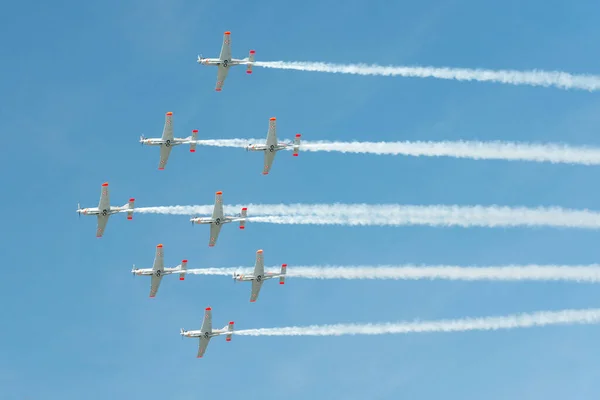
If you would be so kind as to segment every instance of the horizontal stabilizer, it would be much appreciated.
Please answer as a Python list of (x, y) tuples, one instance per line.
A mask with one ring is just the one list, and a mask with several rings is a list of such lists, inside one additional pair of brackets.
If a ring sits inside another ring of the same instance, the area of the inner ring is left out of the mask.
[(185, 272), (187, 269), (187, 264), (188, 260), (182, 260), (180, 269), (184, 272), (182, 272), (179, 275), (179, 280), (184, 280), (185, 278)]
[(294, 141), (293, 150), (293, 156), (298, 156), (300, 144), (300, 139), (301, 135), (300, 134), (296, 134)]
[(249, 63), (247, 65), (247, 74), (251, 74), (252, 72), (253, 63), (255, 60), (255, 50), (250, 50), (248, 59)]
[[(234, 322), (232, 321), (228, 323), (227, 331), (229, 332), (233, 332), (234, 326)], [(231, 341), (232, 335), (233, 334), (229, 333), (226, 337), (226, 341)]]
[(196, 129), (192, 131), (192, 135), (191, 138), (192, 142), (190, 144), (190, 152), (195, 152), (196, 150), (196, 144), (198, 132)]
[(130, 198), (128, 203), (127, 206), (128, 211), (127, 212), (127, 218), (128, 220), (132, 220), (134, 207), (134, 203), (135, 199), (134, 198)]
[(287, 264), (282, 264), (281, 269), (281, 274), (279, 284), (284, 284), (285, 282), (285, 276), (287, 268)]
[(245, 229), (245, 224), (247, 216), (247, 209), (245, 206), (241, 211), (241, 218), (243, 218), (244, 219), (240, 220), (240, 229)]

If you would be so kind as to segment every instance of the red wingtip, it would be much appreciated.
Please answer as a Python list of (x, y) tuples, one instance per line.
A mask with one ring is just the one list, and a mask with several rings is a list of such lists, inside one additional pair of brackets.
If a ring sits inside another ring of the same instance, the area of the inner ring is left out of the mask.
[(129, 220), (132, 220), (132, 216), (127, 216), (128, 221)]
[(131, 198), (130, 197), (129, 202), (134, 202), (135, 200), (135, 198)]
[(230, 320), (229, 325), (233, 325), (234, 323), (235, 322), (231, 321)]
[(277, 119), (275, 117), (271, 117), (270, 120), (270, 121), (274, 121)]
[(158, 170), (164, 170), (164, 167), (159, 167)]
[(223, 89), (219, 88), (215, 90), (217, 91), (218, 92), (219, 92)]
[(246, 73), (248, 74), (252, 74), (252, 71), (251, 70), (247, 70)]
[(222, 191), (218, 191), (217, 190), (216, 195), (222, 195)]
[(250, 302), (255, 302), (257, 300), (250, 300)]
[(231, 338), (226, 338), (226, 341), (229, 342), (231, 341)]
[(104, 187), (108, 186), (108, 182), (106, 182), (101, 185)]
[(257, 52), (254, 50), (250, 50), (250, 54), (254, 54)]
[(164, 247), (163, 246), (162, 244), (159, 244), (155, 247), (160, 248)]
[(224, 34), (226, 35), (230, 35), (231, 32), (230, 31), (226, 31)]
[(287, 267), (287, 264), (282, 264), (282, 267)]
[(247, 211), (247, 207), (243, 207), (242, 210), (243, 211)]
[(282, 281), (278, 282), (281, 284), (284, 284), (284, 282)]
[(245, 227), (243, 226), (238, 227), (241, 229), (245, 229)]
[(184, 280), (184, 277), (180, 277), (179, 280), (182, 281)]
[(264, 172), (261, 174), (265, 175), (268, 175), (268, 172)]
[(207, 307), (205, 310), (207, 311), (211, 311), (212, 310), (211, 307)]
[(190, 153), (191, 151), (193, 153), (197, 151), (194, 149), (190, 149)]
[(202, 358), (202, 356), (197, 356), (197, 358)]
[(187, 260), (182, 260), (182, 263), (186, 263), (189, 261)]
[(198, 133), (198, 131), (199, 130), (195, 129), (191, 132), (196, 133)]
[(300, 155), (298, 153), (294, 153), (293, 156), (296, 157)]
[(209, 244), (209, 247), (214, 247), (214, 244)]
[(301, 134), (296, 134), (295, 137), (301, 137)]
[(153, 298), (155, 297), (155, 295), (151, 295), (148, 297)]
[(171, 116), (174, 114), (171, 112), (167, 112), (166, 114), (167, 116)]

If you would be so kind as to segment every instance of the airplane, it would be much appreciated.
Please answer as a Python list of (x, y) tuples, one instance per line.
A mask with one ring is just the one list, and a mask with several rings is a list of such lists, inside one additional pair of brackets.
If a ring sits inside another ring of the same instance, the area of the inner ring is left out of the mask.
[(231, 43), (230, 36), (231, 32), (227, 31), (224, 35), (221, 52), (219, 58), (204, 58), (199, 54), (196, 62), (202, 65), (213, 66), (218, 66), (217, 80), (215, 89), (218, 93), (221, 91), (225, 80), (227, 77), (229, 71), (229, 67), (237, 65), (246, 64), (247, 68), (247, 74), (252, 74), (252, 66), (255, 60), (255, 50), (250, 50), (248, 58), (242, 59), (233, 59), (231, 56)]
[(175, 138), (173, 132), (172, 118), (173, 112), (167, 112), (165, 118), (165, 124), (163, 129), (162, 138), (147, 138), (143, 135), (140, 136), (140, 143), (143, 145), (156, 146), (160, 146), (160, 159), (158, 167), (159, 170), (164, 170), (168, 160), (172, 147), (183, 144), (190, 144), (190, 152), (196, 152), (196, 143), (198, 130), (193, 130), (191, 137), (183, 138)]
[(222, 224), (240, 221), (240, 229), (244, 229), (247, 216), (247, 207), (242, 208), (240, 216), (224, 216), (223, 212), (222, 191), (218, 191), (216, 194), (215, 203), (212, 217), (195, 217), (190, 219), (192, 225), (197, 224), (210, 224), (210, 232), (209, 247), (215, 246), (218, 237), (222, 226)]
[(134, 198), (130, 198), (128, 203), (120, 207), (110, 205), (108, 182), (102, 183), (101, 191), (101, 195), (98, 207), (81, 209), (79, 203), (76, 211), (80, 217), (82, 213), (85, 215), (97, 215), (97, 226), (96, 237), (102, 237), (108, 220), (110, 215), (122, 212), (127, 212), (127, 219), (132, 220), (134, 209)]
[(271, 168), (276, 152), (293, 146), (293, 156), (298, 156), (301, 135), (296, 133), (293, 144), (285, 143), (278, 143), (276, 131), (276, 118), (272, 117), (270, 120), (266, 143), (265, 145), (259, 144), (249, 144), (246, 148), (247, 151), (264, 151), (264, 168), (262, 174), (267, 175)]
[(163, 275), (175, 274), (179, 273), (179, 280), (184, 281), (187, 267), (187, 260), (182, 260), (181, 264), (176, 267), (170, 268), (164, 268), (164, 253), (162, 244), (158, 244), (156, 247), (156, 252), (153, 267), (146, 269), (137, 269), (133, 264), (132, 274), (140, 276), (151, 276), (151, 285), (149, 297), (153, 298), (155, 297), (161, 282)]
[(250, 299), (250, 302), (256, 302), (261, 288), (264, 281), (270, 279), (279, 277), (280, 279), (279, 283), (284, 284), (286, 272), (287, 264), (282, 264), (280, 273), (264, 272), (264, 259), (263, 250), (258, 250), (256, 253), (256, 260), (253, 274), (248, 275), (238, 274), (234, 273), (233, 277), (234, 281), (252, 281), (252, 287)]
[(201, 328), (200, 330), (194, 330), (188, 331), (180, 328), (180, 334), (182, 337), (197, 337), (200, 339), (198, 349), (197, 358), (202, 358), (205, 352), (211, 338), (215, 336), (226, 334), (226, 341), (230, 343), (232, 335), (234, 324), (232, 320), (228, 325), (221, 329), (212, 330), (212, 314), (211, 307), (206, 307), (205, 313)]

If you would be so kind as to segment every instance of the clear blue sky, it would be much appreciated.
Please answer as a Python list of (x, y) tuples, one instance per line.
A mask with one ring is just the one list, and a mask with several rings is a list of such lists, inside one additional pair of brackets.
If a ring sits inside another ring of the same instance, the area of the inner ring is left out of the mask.
[(600, 5), (595, 1), (459, 1), (383, 2), (307, 0), (303, 2), (143, 0), (85, 2), (68, 0), (58, 3), (20, 1), (3, 4), (0, 28), (3, 44), (0, 108), (4, 144), (2, 178), (3, 277), (0, 281), (0, 396), (4, 399), (198, 398), (203, 397), (397, 399), (598, 398), (600, 326), (553, 327), (494, 332), (307, 338), (235, 336), (230, 344), (221, 337), (212, 341), (204, 359), (196, 359), (197, 341), (179, 338), (179, 328), (200, 329), (204, 307), (212, 306), (215, 327), (235, 320), (237, 328), (449, 318), (600, 306), (598, 286), (556, 283), (385, 282), (289, 280), (284, 287), (267, 281), (257, 304), (248, 303), (250, 286), (222, 277), (165, 277), (156, 299), (148, 299), (149, 278), (130, 276), (131, 264), (151, 268), (156, 244), (164, 243), (166, 267), (188, 258), (190, 268), (252, 266), (257, 248), (264, 248), (266, 265), (357, 264), (442, 263), (464, 265), (523, 263), (584, 264), (598, 262), (600, 232), (562, 229), (481, 229), (414, 227), (331, 227), (249, 224), (245, 231), (225, 225), (216, 248), (207, 247), (208, 226), (192, 227), (186, 216), (136, 215), (131, 223), (122, 215), (112, 216), (103, 239), (95, 239), (95, 217), (77, 218), (76, 205), (96, 206), (102, 181), (110, 182), (112, 205), (121, 205), (134, 196), (138, 206), (212, 203), (215, 191), (223, 190), (225, 203), (358, 202), (372, 203), (546, 205), (598, 209), (599, 168), (531, 163), (315, 153), (280, 153), (269, 176), (261, 176), (262, 155), (237, 149), (201, 148), (193, 155), (184, 147), (174, 148), (166, 171), (157, 171), (158, 149), (138, 145), (139, 136), (159, 137), (167, 110), (174, 112), (175, 136), (182, 137), (199, 128), (199, 138), (265, 137), (269, 118), (275, 115), (282, 140), (301, 132), (306, 140), (484, 140), (561, 141), (575, 145), (600, 145), (600, 99), (596, 93), (482, 83), (324, 74), (260, 69), (248, 77), (241, 66), (231, 70), (222, 93), (214, 92), (216, 69), (197, 65), (195, 55), (218, 56), (224, 31), (231, 30), (233, 57), (244, 57), (255, 48), (257, 60), (364, 62), (380, 64), (559, 70), (590, 74), (600, 70), (598, 51)]

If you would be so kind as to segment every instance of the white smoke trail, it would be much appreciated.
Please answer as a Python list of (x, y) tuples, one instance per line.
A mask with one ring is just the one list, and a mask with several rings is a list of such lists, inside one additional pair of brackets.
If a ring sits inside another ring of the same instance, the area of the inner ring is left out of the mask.
[[(466, 158), (478, 160), (494, 160), (525, 161), (593, 165), (600, 165), (600, 148), (582, 147), (573, 147), (561, 144), (537, 144), (495, 141), (489, 142), (472, 141), (412, 142), (356, 142), (304, 141), (300, 146), (300, 151), (316, 151), (389, 155), (421, 156)], [(251, 143), (260, 143), (265, 141), (258, 139), (219, 139), (217, 140), (199, 140), (196, 144), (205, 146), (242, 148)]]
[[(249, 204), (223, 207), (227, 214), (248, 206), (248, 221), (279, 224), (304, 224), (360, 226), (407, 226), (412, 225), (478, 227), (497, 227), (538, 226), (595, 229), (600, 228), (600, 213), (587, 210), (574, 210), (557, 207), (547, 208), (504, 207), (498, 206), (456, 206), (432, 205), (428, 206), (408, 205), (331, 204)], [(170, 206), (136, 208), (136, 212), (161, 214), (182, 215), (211, 214), (214, 205), (182, 206)]]
[[(530, 265), (519, 265), (472, 267), (444, 265), (432, 266), (419, 266), (413, 265), (391, 266), (386, 265), (378, 266), (288, 266), (286, 277), (313, 279), (337, 279), (354, 280), (358, 279), (381, 280), (407, 280), (436, 279), (470, 281), (565, 281), (595, 283), (600, 282), (600, 265), (594, 264), (589, 266)], [(186, 273), (197, 275), (210, 275), (231, 276), (235, 273), (250, 274), (254, 268), (204, 268), (202, 269), (191, 269)], [(279, 267), (273, 267), (273, 272), (279, 272)]]
[(233, 333), (238, 335), (259, 336), (325, 336), (397, 334), (435, 332), (457, 332), (478, 330), (491, 331), (505, 329), (526, 328), (553, 325), (586, 324), (596, 324), (600, 322), (600, 309), (571, 310), (567, 309), (558, 311), (544, 311), (528, 314), (527, 313), (496, 317), (468, 318), (461, 319), (372, 324), (352, 324), (316, 325), (301, 327), (290, 327), (251, 329), (234, 331)]
[(361, 64), (336, 64), (320, 62), (294, 62), (274, 61), (272, 62), (255, 62), (254, 65), (266, 68), (335, 73), (377, 76), (393, 76), (427, 78), (434, 78), (450, 80), (490, 82), (517, 85), (523, 85), (549, 87), (556, 87), (562, 89), (576, 89), (594, 91), (600, 89), (600, 75), (577, 75), (559, 71), (553, 71), (531, 70), (527, 71), (507, 70), (494, 70), (461, 68), (435, 67), (384, 66)]

